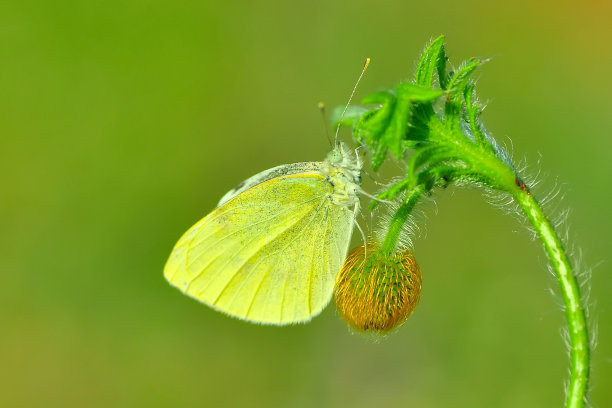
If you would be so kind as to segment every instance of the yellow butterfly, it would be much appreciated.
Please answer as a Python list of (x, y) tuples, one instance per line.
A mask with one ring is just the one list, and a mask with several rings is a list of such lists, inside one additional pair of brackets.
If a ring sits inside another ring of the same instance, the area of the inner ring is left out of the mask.
[(331, 299), (336, 276), (342, 266), (348, 250), (359, 202), (362, 163), (358, 156), (340, 141), (323, 162), (309, 162), (283, 165), (267, 170), (248, 179), (229, 192), (220, 200), (218, 207), (188, 230), (176, 244), (165, 266), (164, 275), (169, 282), (186, 294), (216, 309), (235, 317), (257, 323), (281, 325), (307, 321), (321, 312)]

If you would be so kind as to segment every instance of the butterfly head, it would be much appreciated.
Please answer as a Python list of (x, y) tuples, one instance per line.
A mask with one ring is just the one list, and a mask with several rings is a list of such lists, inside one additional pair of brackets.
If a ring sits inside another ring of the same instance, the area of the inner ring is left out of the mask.
[(325, 162), (330, 166), (339, 170), (352, 182), (357, 184), (361, 184), (361, 173), (363, 165), (361, 159), (357, 153), (351, 149), (342, 141), (337, 142), (335, 147), (327, 156)]

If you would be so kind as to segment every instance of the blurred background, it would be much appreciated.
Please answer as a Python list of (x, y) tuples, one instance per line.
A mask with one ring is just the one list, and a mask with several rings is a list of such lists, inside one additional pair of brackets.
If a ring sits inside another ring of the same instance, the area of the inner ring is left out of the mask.
[(470, 56), (495, 57), (477, 72), (480, 99), (490, 102), (482, 118), (500, 142), (512, 141), (515, 158), (524, 158), (546, 177), (537, 194), (562, 185), (574, 258), (583, 269), (594, 268), (590, 283), (593, 323), (598, 329), (598, 348), (593, 352), (592, 401), (595, 407), (612, 406), (612, 280), (610, 276), (611, 74), (612, 7), (605, 1), (437, 1), (265, 2), (115, 1), (97, 2), (24, 0), (0, 5), (0, 407), (23, 407), (561, 407), (569, 363), (562, 337), (564, 318), (554, 278), (548, 273), (544, 253), (515, 219), (488, 205), (478, 190), (450, 188), (436, 194), (436, 205), (423, 206), (428, 219), (414, 247), (424, 278), (421, 301), (414, 315), (396, 332), (381, 341), (350, 332), (332, 305), (309, 324), (279, 328), (253, 325), (224, 316), (180, 294), (163, 280), (162, 267), (179, 235), (212, 209), (227, 190), (259, 171), (284, 163), (321, 160), (329, 149), (317, 103), (322, 100), (329, 108), (345, 103), (367, 55), (373, 59), (355, 99), (412, 76), (417, 57), (428, 40), (445, 33), (447, 52), (455, 64)]

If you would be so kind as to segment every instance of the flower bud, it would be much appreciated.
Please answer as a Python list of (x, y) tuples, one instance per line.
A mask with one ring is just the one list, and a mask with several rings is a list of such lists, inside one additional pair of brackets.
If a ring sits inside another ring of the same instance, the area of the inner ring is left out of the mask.
[(420, 297), (421, 287), (421, 271), (412, 253), (407, 250), (398, 250), (393, 253), (386, 253), (380, 250), (377, 245), (367, 244), (367, 252), (363, 246), (358, 247), (350, 252), (337, 278), (334, 293), (335, 303), (340, 314), (349, 325), (360, 331), (384, 333), (389, 331), (402, 324), (415, 309)]

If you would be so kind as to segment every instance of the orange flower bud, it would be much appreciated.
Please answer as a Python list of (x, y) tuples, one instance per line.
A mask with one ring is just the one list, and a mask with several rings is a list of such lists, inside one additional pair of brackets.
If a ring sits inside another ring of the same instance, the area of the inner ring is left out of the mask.
[(363, 246), (358, 247), (350, 252), (337, 278), (334, 293), (335, 303), (340, 314), (349, 325), (358, 330), (382, 333), (388, 332), (403, 323), (414, 310), (420, 297), (421, 287), (421, 271), (412, 253), (406, 250), (401, 250), (390, 254), (381, 252), (376, 245), (367, 244), (367, 257)]

